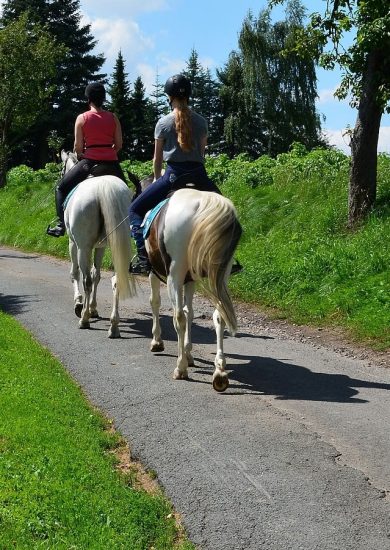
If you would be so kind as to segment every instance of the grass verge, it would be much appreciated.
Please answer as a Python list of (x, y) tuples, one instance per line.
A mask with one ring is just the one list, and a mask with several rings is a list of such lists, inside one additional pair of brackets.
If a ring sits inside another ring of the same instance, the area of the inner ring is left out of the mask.
[(183, 538), (175, 523), (175, 516), (169, 503), (160, 491), (149, 492), (139, 488), (139, 474), (130, 464), (124, 465), (123, 439), (112, 429), (109, 422), (90, 406), (80, 390), (59, 363), (28, 334), (14, 319), (0, 311), (0, 480), (0, 549), (36, 549), (125, 549), (138, 550), (163, 549), (190, 550), (194, 547)]

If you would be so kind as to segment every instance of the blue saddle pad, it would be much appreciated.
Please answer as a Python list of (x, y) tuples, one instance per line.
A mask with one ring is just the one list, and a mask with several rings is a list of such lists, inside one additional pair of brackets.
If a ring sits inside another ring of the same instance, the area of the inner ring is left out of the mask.
[(143, 231), (143, 236), (145, 240), (148, 237), (151, 225), (153, 221), (163, 206), (167, 203), (169, 199), (165, 199), (148, 212), (143, 221), (142, 225)]
[(66, 197), (66, 198), (63, 204), (63, 210), (65, 211), (66, 208), (70, 199), (80, 184), (77, 184), (69, 193)]

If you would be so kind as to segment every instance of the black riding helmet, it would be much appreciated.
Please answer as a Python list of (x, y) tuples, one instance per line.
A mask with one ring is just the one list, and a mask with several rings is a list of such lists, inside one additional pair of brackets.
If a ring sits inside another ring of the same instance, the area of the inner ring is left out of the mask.
[(106, 95), (105, 89), (104, 85), (100, 82), (94, 82), (86, 86), (85, 92), (85, 96), (89, 102), (90, 101), (99, 106), (101, 106), (105, 99)]
[(164, 92), (169, 96), (175, 98), (185, 98), (189, 99), (191, 92), (191, 83), (188, 78), (181, 74), (177, 74), (169, 78), (166, 82), (164, 88)]

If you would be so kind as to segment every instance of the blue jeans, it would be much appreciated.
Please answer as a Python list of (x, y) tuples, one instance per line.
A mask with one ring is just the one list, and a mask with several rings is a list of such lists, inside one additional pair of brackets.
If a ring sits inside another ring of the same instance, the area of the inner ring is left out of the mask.
[(129, 219), (132, 236), (136, 243), (138, 250), (144, 247), (144, 243), (142, 233), (140, 229), (143, 219), (147, 212), (167, 197), (169, 193), (173, 190), (174, 184), (177, 178), (185, 174), (192, 174), (196, 188), (203, 191), (210, 191), (220, 194), (220, 190), (208, 177), (204, 165), (199, 163), (189, 162), (181, 162), (179, 163), (169, 163), (163, 176), (162, 176), (143, 191), (131, 204), (129, 210)]

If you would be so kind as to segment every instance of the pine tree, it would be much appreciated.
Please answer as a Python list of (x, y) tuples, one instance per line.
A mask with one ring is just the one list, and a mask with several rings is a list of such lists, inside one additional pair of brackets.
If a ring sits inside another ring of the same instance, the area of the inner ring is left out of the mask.
[(108, 89), (110, 100), (109, 106), (110, 110), (116, 114), (121, 124), (123, 137), (123, 147), (120, 154), (121, 158), (125, 158), (130, 155), (132, 127), (131, 122), (130, 96), (131, 92), (130, 87), (125, 70), (125, 63), (121, 51), (119, 51), (112, 76), (111, 83)]
[(215, 154), (219, 152), (223, 131), (223, 124), (222, 107), (219, 95), (219, 83), (212, 78), (210, 70), (203, 67), (199, 61), (198, 54), (195, 49), (192, 49), (190, 56), (186, 64), (186, 70), (182, 72), (191, 81), (192, 87), (192, 93), (190, 103), (194, 110), (206, 118), (209, 126), (208, 151)]
[(203, 115), (203, 111), (205, 110), (205, 95), (206, 97), (205, 84), (206, 76), (205, 71), (199, 61), (198, 54), (195, 49), (192, 49), (188, 60), (186, 64), (186, 70), (182, 73), (190, 80), (192, 85), (191, 104), (195, 111), (196, 111)]
[(75, 117), (86, 105), (84, 95), (85, 86), (91, 81), (104, 79), (106, 75), (98, 74), (104, 62), (104, 55), (94, 55), (90, 52), (95, 48), (96, 42), (90, 32), (90, 25), (81, 25), (80, 0), (5, 0), (3, 7), (2, 25), (6, 25), (28, 9), (28, 19), (43, 24), (56, 40), (67, 47), (67, 52), (57, 67), (56, 75), (49, 84), (54, 84), (55, 91), (48, 103), (46, 111), (35, 126), (34, 132), (25, 140), (31, 144), (25, 152), (34, 162), (34, 166), (42, 166), (49, 158), (47, 139), (50, 131), (55, 131), (66, 139), (65, 144), (70, 150), (73, 146), (73, 130)]
[(131, 158), (143, 161), (151, 159), (153, 155), (154, 133), (154, 118), (153, 107), (150, 101), (146, 96), (145, 88), (140, 76), (134, 81), (134, 88), (130, 98), (131, 117), (132, 129), (132, 141), (130, 149)]
[(153, 86), (153, 91), (150, 95), (153, 113), (153, 121), (155, 125), (161, 116), (168, 114), (170, 110), (167, 101), (167, 97), (164, 92), (164, 85), (160, 81), (158, 72), (157, 71), (155, 82)]

